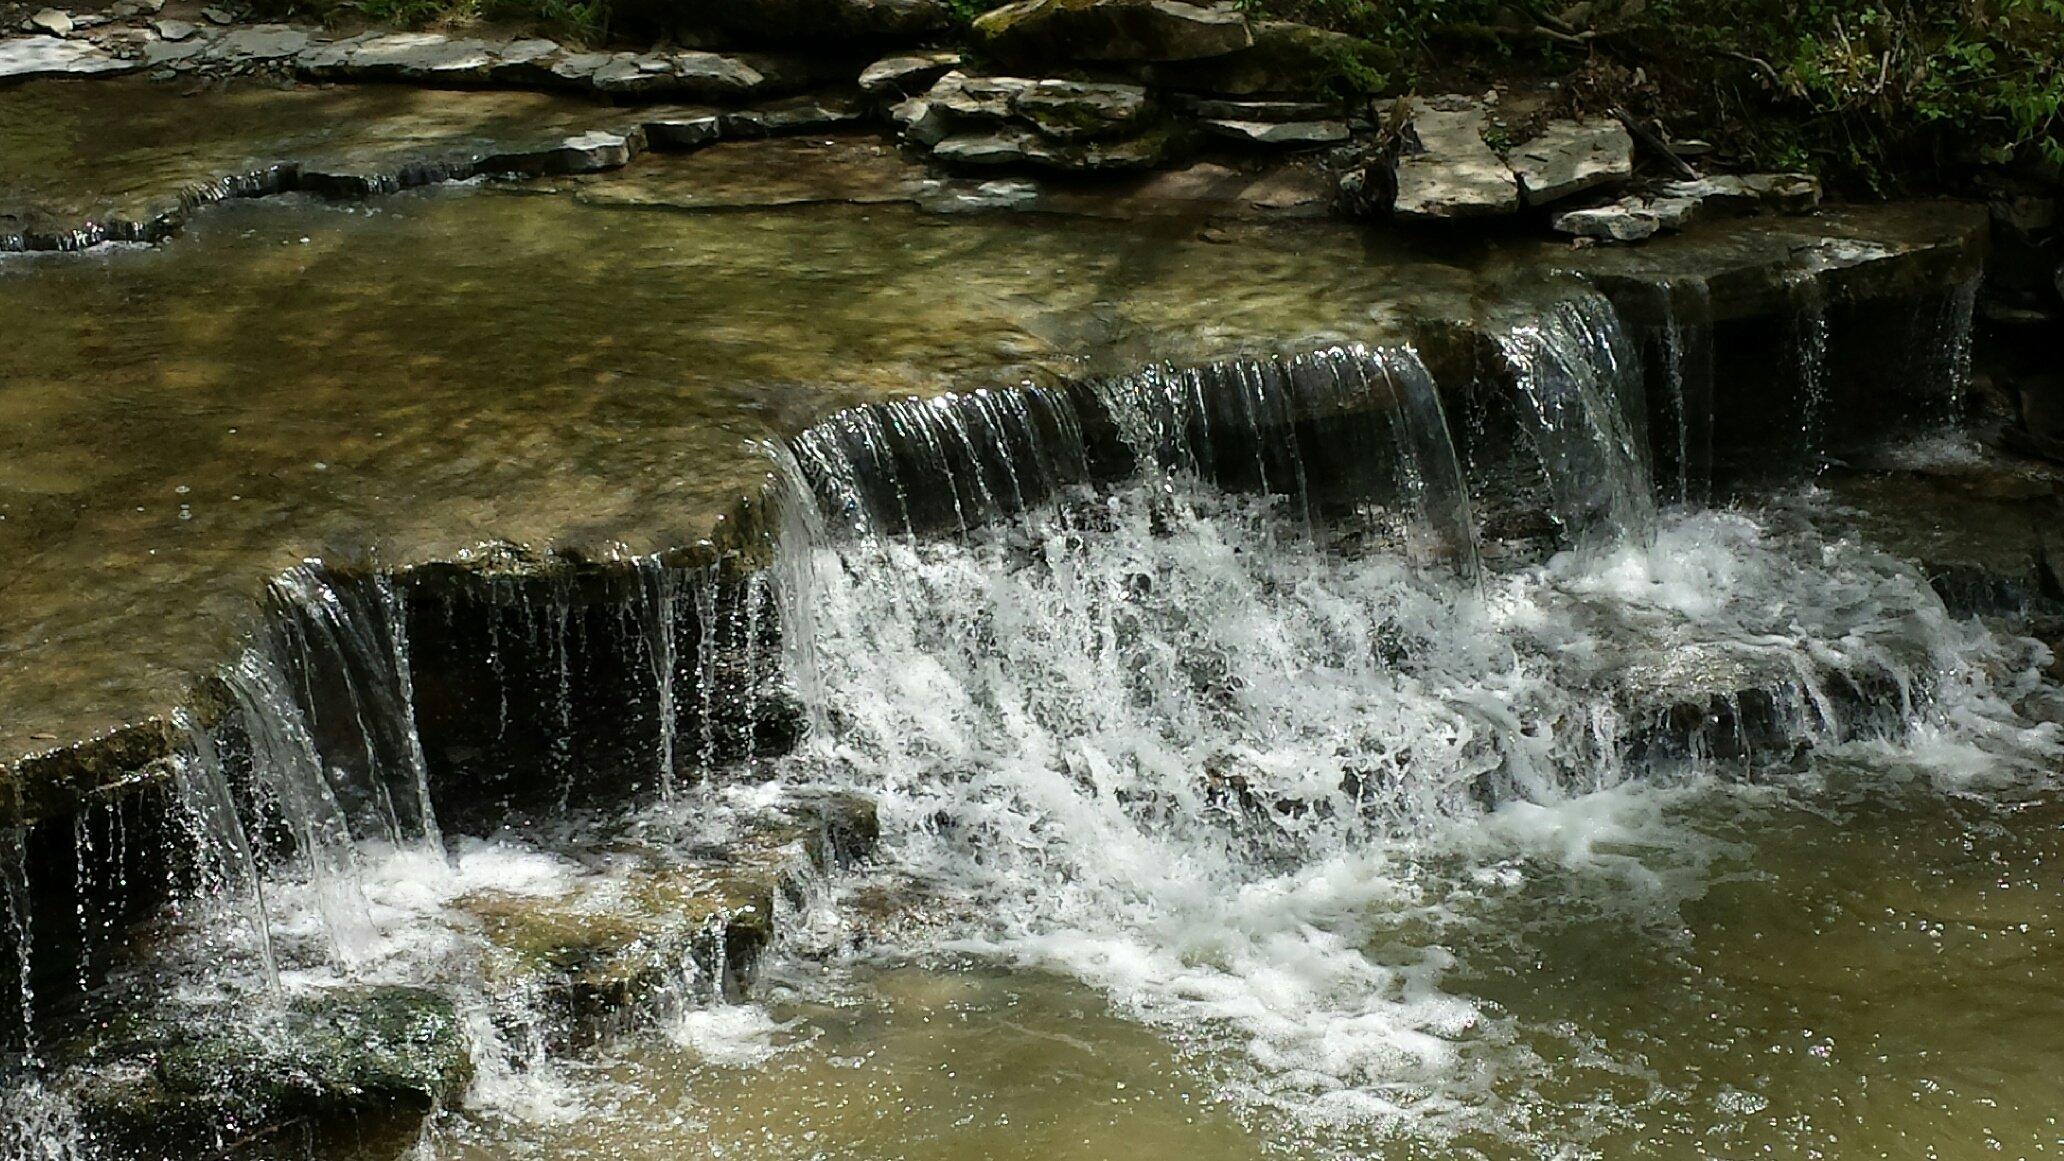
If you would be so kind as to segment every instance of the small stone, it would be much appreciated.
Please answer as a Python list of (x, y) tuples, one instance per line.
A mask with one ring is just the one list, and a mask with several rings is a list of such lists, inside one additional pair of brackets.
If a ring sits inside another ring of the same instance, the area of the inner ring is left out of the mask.
[(34, 13), (28, 20), (28, 26), (31, 30), (40, 31), (63, 37), (74, 29), (75, 23), (71, 15), (65, 11), (53, 8), (45, 8)]
[(154, 22), (153, 27), (159, 37), (166, 41), (173, 42), (186, 41), (198, 31), (198, 26), (178, 19), (164, 18)]
[(859, 74), (858, 85), (867, 93), (884, 96), (917, 92), (927, 88), (946, 72), (958, 67), (962, 59), (960, 53), (948, 51), (934, 52), (886, 57), (870, 65)]
[(1201, 127), (1215, 135), (1258, 145), (1279, 146), (1310, 146), (1339, 143), (1348, 140), (1351, 135), (1346, 123), (1334, 120), (1277, 122), (1207, 119), (1200, 122)]
[(219, 7), (207, 7), (200, 10), (200, 15), (209, 22), (216, 25), (226, 26), (235, 22), (235, 18), (233, 14)]

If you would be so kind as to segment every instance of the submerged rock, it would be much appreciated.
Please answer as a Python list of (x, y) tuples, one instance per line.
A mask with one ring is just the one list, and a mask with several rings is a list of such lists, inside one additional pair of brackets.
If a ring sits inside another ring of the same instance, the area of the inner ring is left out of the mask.
[(554, 1041), (563, 1046), (585, 1041), (651, 1005), (658, 996), (705, 989), (735, 1000), (747, 994), (757, 958), (773, 938), (777, 896), (800, 898), (807, 880), (851, 866), (872, 853), (880, 837), (873, 802), (849, 793), (795, 797), (723, 847), (698, 856), (670, 850), (619, 849), (614, 858), (621, 865), (591, 877), (566, 894), (546, 898), (488, 891), (460, 900), (459, 908), (477, 919), (489, 941), (507, 957), (490, 971), (544, 999)]
[(1486, 110), (1467, 98), (1441, 97), (1411, 100), (1406, 145), (1395, 163), (1393, 213), (1406, 218), (1442, 220), (1515, 214), (1521, 202), (1517, 176), (1485, 141)]
[(1633, 140), (1623, 126), (1611, 120), (1583, 121), (1551, 121), (1540, 135), (1509, 152), (1506, 159), (1517, 177), (1527, 204), (1539, 206), (1598, 188), (1623, 184), (1633, 176)]
[(1005, 61), (1054, 63), (1085, 61), (1162, 62), (1217, 57), (1249, 47), (1254, 42), (1245, 17), (1231, 5), (1197, 5), (1178, 0), (1020, 0), (982, 15), (971, 27), (975, 42), (985, 52)]

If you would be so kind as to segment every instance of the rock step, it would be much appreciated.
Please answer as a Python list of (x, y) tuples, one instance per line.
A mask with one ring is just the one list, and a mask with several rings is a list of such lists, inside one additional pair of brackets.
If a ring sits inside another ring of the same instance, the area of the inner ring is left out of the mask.
[[(58, 1047), (59, 1081), (96, 1156), (157, 1156), (168, 1141), (198, 1157), (242, 1141), (273, 1138), (288, 1130), (311, 1141), (400, 1146), (414, 1139), (424, 1116), (461, 1095), (475, 1071), (474, 1046), (450, 996), (427, 987), (347, 984), (293, 995), (278, 1012), (254, 1014), (247, 1003), (230, 1017), (213, 1001), (157, 992), (155, 984), (122, 998), (121, 1015)], [(800, 900), (810, 880), (838, 872), (871, 855), (879, 836), (872, 803), (854, 794), (797, 795), (748, 821), (739, 835), (719, 848), (687, 852), (622, 845), (605, 852), (611, 865), (551, 898), (485, 891), (458, 900), (454, 909), (476, 923), (488, 949), (484, 984), (492, 995), (528, 997), (526, 1017), (545, 1025), (508, 1031), (542, 1035), (552, 1051), (574, 1051), (663, 1011), (666, 1004), (745, 995), (757, 959), (773, 938), (777, 896)]]
[(872, 854), (880, 836), (873, 803), (856, 794), (799, 797), (752, 821), (745, 833), (716, 849), (687, 853), (629, 848), (612, 851), (610, 867), (550, 899), (488, 891), (459, 900), (456, 908), (476, 919), (497, 956), (488, 969), (491, 983), (537, 997), (547, 1042), (557, 1051), (573, 1050), (616, 1032), (669, 999), (677, 1001), (702, 994), (734, 1000), (748, 995), (757, 961), (774, 937), (778, 898), (801, 904), (811, 881), (838, 873)]
[(314, 1145), (343, 1143), (398, 1150), (414, 1139), (425, 1115), (462, 1094), (474, 1071), (463, 1023), (448, 998), (425, 988), (351, 985), (296, 996), (279, 1013), (255, 1015), (247, 1008), (228, 1014), (189, 1002), (164, 1002), (132, 1008), (86, 1043), (65, 1046), (72, 1067), (66, 1091), (92, 1156), (209, 1156), (220, 1155), (250, 1141), (296, 1136)]
[(0, 251), (76, 251), (109, 242), (158, 242), (177, 234), (197, 209), (223, 201), (300, 193), (335, 199), (364, 198), (438, 183), (497, 177), (540, 177), (602, 172), (621, 168), (649, 149), (674, 152), (692, 150), (724, 138), (757, 138), (833, 128), (860, 120), (865, 112), (858, 102), (839, 97), (803, 97), (732, 110), (676, 106), (657, 106), (616, 111), (597, 109), (595, 128), (562, 136), (492, 145), (473, 139), (444, 144), (434, 142), (376, 157), (284, 159), (189, 186), (139, 212), (118, 212), (93, 220), (46, 220), (31, 207), (18, 229), (6, 230), (7, 213), (0, 211)]

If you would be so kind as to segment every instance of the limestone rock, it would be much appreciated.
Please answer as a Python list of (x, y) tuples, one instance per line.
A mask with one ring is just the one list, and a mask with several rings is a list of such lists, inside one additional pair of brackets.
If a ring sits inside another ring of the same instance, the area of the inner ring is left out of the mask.
[(283, 25), (252, 25), (231, 30), (213, 42), (208, 51), (208, 57), (233, 64), (279, 60), (295, 56), (306, 48), (310, 38), (306, 32)]
[(1345, 122), (1334, 120), (1292, 121), (1277, 122), (1222, 119), (1204, 119), (1199, 122), (1200, 126), (1214, 135), (1257, 145), (1276, 146), (1310, 146), (1341, 143), (1351, 137), (1350, 131)]
[(410, 1140), (425, 1114), (462, 1093), (473, 1071), (465, 1030), (449, 999), (425, 989), (387, 986), (338, 988), (295, 997), (280, 1017), (262, 1020), (248, 1011), (222, 1012), (193, 1001), (169, 999), (148, 1005), (153, 1011), (96, 1028), (91, 1043), (76, 1046), (78, 1065), (67, 1075), (69, 1094), (81, 1124), (97, 1143), (137, 1155), (159, 1154), (167, 1141), (233, 1140), (289, 1126), (316, 1136), (339, 1132)]
[(489, 44), (473, 40), (457, 40), (435, 33), (394, 33), (363, 39), (349, 53), (346, 62), (351, 73), (368, 76), (420, 80), (481, 78), (486, 76), (494, 60)]
[(42, 32), (63, 37), (73, 31), (75, 24), (73, 17), (65, 11), (53, 8), (44, 8), (30, 16), (27, 23), (30, 30)]
[(155, 21), (153, 27), (159, 37), (168, 42), (179, 42), (187, 40), (198, 31), (197, 26), (186, 21), (167, 18)]
[(1767, 208), (1788, 212), (1808, 211), (1818, 205), (1822, 189), (1817, 178), (1801, 174), (1750, 174), (1721, 176), (1667, 183), (1658, 189), (1660, 196), (1692, 199), (1716, 209), (1739, 211)]
[(858, 101), (833, 97), (800, 96), (721, 115), (721, 132), (726, 137), (760, 137), (816, 131), (859, 122), (865, 118), (867, 111)]
[(530, 38), (497, 45), (493, 52), (493, 60), (487, 70), (488, 77), (505, 83), (531, 85), (550, 85), (556, 80), (551, 67), (563, 51), (558, 42), (542, 38)]
[(933, 149), (933, 156), (942, 161), (968, 166), (985, 167), (1024, 165), (1078, 172), (1117, 172), (1149, 169), (1161, 163), (1172, 151), (1176, 138), (1166, 127), (1117, 142), (1061, 142), (1029, 128), (1003, 127), (989, 132), (956, 134), (942, 139)]
[(86, 40), (68, 40), (46, 35), (0, 40), (0, 80), (20, 80), (38, 77), (82, 76), (103, 73), (128, 71), (139, 67), (139, 62), (117, 58), (106, 50)]
[(1538, 206), (1603, 187), (1624, 184), (1633, 174), (1633, 141), (1624, 127), (1614, 120), (1559, 120), (1550, 122), (1541, 134), (1509, 152), (1506, 159), (1517, 177), (1527, 204)]
[(1047, 136), (1063, 141), (1121, 136), (1144, 124), (1154, 109), (1146, 89), (1136, 85), (1011, 77), (970, 77), (954, 71), (941, 78), (926, 95), (927, 103), (953, 121), (996, 123), (1014, 121), (1035, 128)]
[(644, 149), (646, 143), (641, 128), (633, 128), (626, 132), (597, 130), (566, 138), (550, 148), (504, 155), (488, 159), (481, 167), (482, 171), (512, 173), (528, 176), (546, 176), (607, 171), (623, 167)]
[(1263, 21), (1251, 24), (1252, 45), (1243, 50), (1206, 60), (1155, 65), (1155, 83), (1177, 91), (1239, 96), (1275, 93), (1316, 94), (1367, 89), (1399, 66), (1397, 52), (1365, 39), (1291, 22)]
[(669, 150), (691, 150), (718, 140), (721, 135), (722, 117), (715, 110), (685, 110), (645, 114), (641, 125), (651, 148)]
[(1045, 79), (1016, 94), (1011, 107), (1019, 119), (1029, 122), (1048, 136), (1063, 140), (1091, 139), (1122, 135), (1139, 125), (1150, 113), (1151, 105), (1146, 89), (1133, 85)]
[(1766, 208), (1784, 212), (1802, 212), (1816, 207), (1820, 197), (1820, 182), (1809, 175), (1756, 174), (1720, 176), (1666, 183), (1650, 194), (1625, 197), (1611, 204), (1569, 211), (1551, 218), (1551, 228), (1561, 232), (1605, 242), (1639, 242), (1661, 231), (1682, 229), (1703, 216), (1747, 213)]
[(921, 97), (907, 100), (896, 105), (890, 111), (891, 119), (898, 125), (905, 140), (927, 148), (935, 146), (950, 133), (947, 114), (927, 99)]
[(1487, 116), (1483, 109), (1467, 99), (1443, 97), (1412, 100), (1407, 145), (1396, 162), (1393, 210), (1399, 216), (1418, 219), (1455, 219), (1515, 214), (1520, 204), (1518, 181), (1511, 168), (1486, 144), (1483, 134)]
[(925, 53), (885, 57), (868, 66), (859, 76), (858, 83), (863, 91), (876, 95), (892, 95), (914, 93), (926, 89), (940, 77), (961, 64), (961, 54), (949, 51), (937, 51)]
[(1204, 6), (1176, 0), (1020, 0), (980, 16), (971, 27), (976, 45), (997, 58), (1013, 62), (1066, 63), (1076, 61), (1164, 62), (1217, 57), (1249, 47), (1254, 41), (1245, 18), (1230, 4)]
[(1663, 229), (1662, 221), (1638, 198), (1610, 205), (1570, 211), (1559, 214), (1551, 220), (1552, 229), (1578, 237), (1611, 242), (1633, 242), (1647, 239)]

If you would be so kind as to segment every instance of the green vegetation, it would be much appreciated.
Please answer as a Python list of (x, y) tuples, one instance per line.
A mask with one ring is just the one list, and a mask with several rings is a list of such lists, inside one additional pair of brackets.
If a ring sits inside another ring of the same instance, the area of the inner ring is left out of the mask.
[(1413, 61), (1392, 88), (1433, 87), (1453, 73), (1568, 79), (1577, 96), (1649, 109), (1718, 135), (1762, 165), (1815, 169), (1876, 188), (1889, 184), (1888, 174), (1986, 159), (2035, 161), (2064, 168), (2064, 0), (1514, 0), (1240, 0), (1255, 17), (1301, 20), (1399, 48)]

